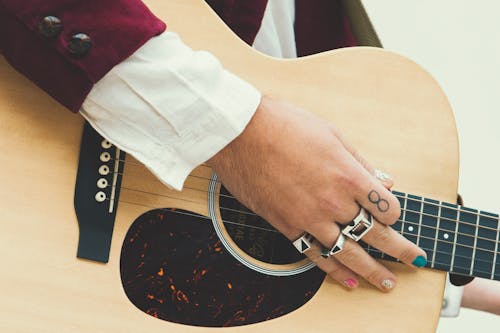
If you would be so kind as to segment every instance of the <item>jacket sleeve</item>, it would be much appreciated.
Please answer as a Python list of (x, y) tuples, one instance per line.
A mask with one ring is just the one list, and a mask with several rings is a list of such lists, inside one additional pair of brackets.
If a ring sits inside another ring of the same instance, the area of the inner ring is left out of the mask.
[(151, 38), (163, 32), (166, 27), (164, 23), (152, 14), (146, 6), (139, 0), (0, 0), (0, 50), (9, 63), (59, 102), (74, 112), (78, 111), (94, 84), (116, 65), (128, 57)]

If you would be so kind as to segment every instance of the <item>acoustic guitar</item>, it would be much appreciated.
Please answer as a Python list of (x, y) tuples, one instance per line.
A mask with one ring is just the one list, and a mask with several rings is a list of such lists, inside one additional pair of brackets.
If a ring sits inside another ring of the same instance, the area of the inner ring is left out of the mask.
[(457, 197), (458, 149), (456, 130), (449, 103), (434, 79), (414, 62), (388, 51), (370, 48), (348, 48), (295, 60), (278, 60), (257, 53), (232, 34), (202, 0), (146, 1), (147, 5), (192, 47), (213, 52), (229, 70), (244, 78), (270, 96), (292, 102), (335, 124), (371, 163), (395, 176), (402, 214), (394, 228), (426, 250), (429, 258), (428, 268), (416, 269), (395, 262), (371, 247), (365, 248), (398, 275), (399, 283), (395, 291), (385, 295), (363, 282), (356, 291), (348, 291), (326, 277), (295, 251), (271, 226), (236, 201), (207, 166), (200, 166), (190, 175), (182, 192), (172, 191), (161, 184), (146, 168), (91, 130), (78, 115), (70, 114), (0, 58), (0, 191), (2, 271), (0, 275), (0, 332), (190, 332), (211, 331), (234, 332), (430, 332), (436, 330), (447, 271), (499, 280), (499, 216), (450, 204)]

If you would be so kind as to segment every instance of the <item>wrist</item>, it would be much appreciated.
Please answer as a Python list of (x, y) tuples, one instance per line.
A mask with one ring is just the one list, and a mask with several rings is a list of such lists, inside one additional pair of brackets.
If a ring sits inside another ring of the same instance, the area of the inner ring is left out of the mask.
[(259, 104), (254, 114), (243, 131), (239, 135), (220, 151), (208, 160), (207, 159), (206, 164), (216, 170), (224, 165), (228, 166), (234, 158), (236, 154), (244, 153), (251, 154), (257, 145), (257, 142), (266, 139), (266, 125), (269, 125), (265, 118), (270, 106), (274, 102), (268, 97), (263, 95)]

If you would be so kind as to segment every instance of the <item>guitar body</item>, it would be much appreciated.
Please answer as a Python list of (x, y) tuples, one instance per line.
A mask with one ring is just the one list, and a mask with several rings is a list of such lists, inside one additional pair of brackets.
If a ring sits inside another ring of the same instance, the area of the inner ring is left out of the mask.
[[(73, 198), (83, 121), (80, 116), (71, 114), (10, 67), (2, 57), (0, 61), (0, 192), (2, 272), (0, 276), (0, 332), (189, 332), (218, 329), (189, 326), (158, 319), (137, 309), (128, 298), (127, 283), (122, 284), (120, 261), (122, 246), (132, 223), (140, 216), (154, 208), (170, 207), (208, 216), (206, 192), (211, 171), (205, 167), (197, 168), (185, 186), (190, 188), (180, 192), (168, 190), (145, 169), (128, 156), (123, 177), (120, 202), (117, 211), (109, 262), (102, 264), (76, 258), (78, 226), (74, 211)], [(452, 202), (456, 198), (458, 170), (458, 145), (455, 124), (448, 101), (435, 81), (416, 64), (402, 57), (380, 49), (364, 48), (343, 49), (297, 60), (277, 60), (260, 54), (238, 40), (203, 2), (198, 0), (150, 1), (146, 4), (192, 47), (212, 51), (227, 68), (255, 85), (265, 94), (294, 103), (336, 124), (346, 137), (372, 164), (394, 176), (398, 190)], [(303, 332), (431, 332), (436, 329), (444, 287), (445, 273), (425, 269), (417, 270), (395, 263), (385, 263), (398, 275), (399, 285), (391, 294), (383, 294), (364, 283), (355, 291), (350, 292), (328, 279), (324, 280), (310, 301), (287, 315), (256, 324), (223, 329), (227, 331)], [(194, 263), (191, 257), (181, 259), (187, 268)], [(210, 224), (208, 219), (193, 217), (193, 221)], [(185, 233), (193, 227), (186, 223)], [(149, 196), (153, 192), (164, 196)], [(143, 189), (134, 192), (127, 188)]]

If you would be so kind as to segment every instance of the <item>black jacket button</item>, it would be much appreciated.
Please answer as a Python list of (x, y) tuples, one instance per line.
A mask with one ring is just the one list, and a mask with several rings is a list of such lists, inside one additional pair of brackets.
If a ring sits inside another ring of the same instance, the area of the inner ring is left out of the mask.
[(79, 33), (72, 36), (68, 44), (68, 49), (71, 54), (75, 56), (82, 56), (86, 54), (92, 46), (92, 42), (89, 36), (83, 33)]
[(38, 29), (41, 35), (48, 38), (56, 37), (62, 30), (62, 22), (58, 17), (52, 16), (46, 16), (39, 22)]

